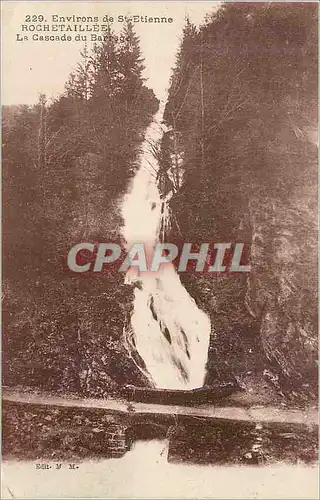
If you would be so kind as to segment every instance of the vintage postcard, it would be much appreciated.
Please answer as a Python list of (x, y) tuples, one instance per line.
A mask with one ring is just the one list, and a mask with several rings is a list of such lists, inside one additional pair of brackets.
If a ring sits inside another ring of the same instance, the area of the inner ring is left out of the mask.
[(144, 1), (29, 1), (2, 1), (2, 193), (3, 197), (2, 412), (2, 499), (130, 498), (199, 499), (318, 499), (318, 339), (317, 224), (318, 115), (318, 2)]

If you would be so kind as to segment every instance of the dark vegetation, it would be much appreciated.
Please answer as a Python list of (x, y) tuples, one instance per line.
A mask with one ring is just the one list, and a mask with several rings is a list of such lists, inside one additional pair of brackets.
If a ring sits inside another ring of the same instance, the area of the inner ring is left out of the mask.
[(314, 396), (317, 386), (317, 292), (316, 267), (317, 103), (317, 3), (243, 4), (225, 4), (198, 29), (187, 21), (172, 78), (164, 119), (169, 129), (162, 141), (162, 166), (159, 178), (163, 189), (174, 192), (171, 201), (174, 225), (168, 238), (199, 244), (203, 242), (242, 242), (249, 243), (252, 272), (248, 275), (207, 277), (188, 273), (181, 277), (191, 294), (210, 316), (213, 325), (206, 384), (210, 385), (236, 377), (245, 388), (264, 391), (270, 384), (277, 394), (295, 401), (307, 401)]
[(16, 385), (101, 396), (124, 382), (140, 381), (140, 375), (126, 355), (122, 340), (122, 331), (131, 305), (131, 288), (123, 284), (123, 276), (119, 273), (82, 277), (72, 274), (67, 267), (67, 253), (73, 245), (81, 241), (119, 241), (121, 221), (119, 202), (136, 170), (139, 151), (146, 129), (158, 107), (158, 102), (152, 90), (146, 87), (142, 75), (143, 65), (138, 38), (128, 23), (122, 32), (127, 42), (117, 43), (110, 29), (108, 42), (93, 47), (92, 54), (85, 46), (81, 61), (66, 85), (66, 92), (50, 104), (42, 94), (36, 106), (8, 106), (3, 108), (3, 195), (5, 208), (3, 225), (4, 281), (4, 302), (3, 311), (4, 333), (4, 357), (3, 372), (5, 385)]
[(294, 464), (302, 463), (309, 464), (315, 462), (317, 454), (317, 434), (315, 428), (285, 423), (269, 423), (262, 425), (251, 422), (220, 420), (212, 422), (194, 422), (179, 426), (170, 443), (168, 460), (172, 462), (193, 463), (198, 465), (212, 463), (222, 465), (230, 464), (245, 465), (268, 465), (283, 462)]
[(114, 458), (123, 456), (136, 440), (169, 439), (168, 462), (179, 463), (209, 464), (268, 465), (284, 461), (292, 464), (315, 463), (317, 459), (317, 426), (277, 422), (260, 423), (236, 420), (193, 418), (189, 416), (165, 415), (111, 414), (100, 408), (70, 408), (55, 406), (29, 405), (4, 401), (3, 410), (3, 431), (6, 437), (3, 444), (3, 454), (7, 459), (48, 460), (53, 469), (58, 462), (76, 463), (88, 459)]
[[(180, 242), (244, 242), (249, 244), (252, 272), (248, 275), (200, 276), (189, 272), (180, 277), (190, 293), (209, 316), (213, 324), (206, 386), (236, 381), (249, 392), (262, 394), (258, 401), (305, 403), (313, 399), (317, 389), (316, 175), (317, 167), (317, 3), (235, 3), (225, 5), (209, 17), (199, 30), (187, 21), (170, 85), (164, 119), (169, 131), (163, 135), (160, 156), (159, 186), (163, 195), (171, 191), (172, 229), (167, 239)], [(158, 106), (155, 96), (144, 84), (138, 41), (130, 25), (125, 28), (128, 42), (119, 46), (112, 41), (95, 47), (91, 55), (84, 49), (82, 62), (67, 84), (65, 94), (49, 105), (43, 95), (36, 106), (5, 107), (3, 112), (4, 238), (4, 382), (8, 385), (17, 385), (100, 396), (117, 389), (118, 384), (147, 385), (125, 352), (122, 333), (132, 302), (131, 291), (119, 273), (82, 278), (72, 276), (66, 269), (67, 251), (78, 241), (119, 240), (119, 202), (134, 172), (144, 132)]]

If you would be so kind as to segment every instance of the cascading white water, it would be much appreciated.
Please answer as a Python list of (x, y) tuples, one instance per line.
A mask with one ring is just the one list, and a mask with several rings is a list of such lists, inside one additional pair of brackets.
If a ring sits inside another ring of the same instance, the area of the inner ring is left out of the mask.
[[(134, 341), (134, 346), (145, 365), (144, 372), (151, 384), (158, 388), (173, 389), (191, 389), (203, 386), (205, 376), (211, 326), (208, 316), (199, 309), (182, 284), (173, 264), (167, 264), (159, 268), (159, 272), (137, 274), (133, 269), (129, 269), (126, 278), (127, 282), (139, 281), (139, 287), (134, 288), (134, 308), (131, 320), (131, 331)], [(157, 243), (163, 214), (168, 211), (162, 209), (165, 201), (161, 199), (156, 180), (158, 165), (149, 145), (157, 142), (163, 131), (160, 124), (162, 114), (161, 109), (147, 130), (140, 160), (140, 167), (135, 176), (130, 190), (124, 200), (122, 211), (124, 222), (123, 235), (127, 243), (128, 250), (135, 243), (143, 243), (150, 248)]]

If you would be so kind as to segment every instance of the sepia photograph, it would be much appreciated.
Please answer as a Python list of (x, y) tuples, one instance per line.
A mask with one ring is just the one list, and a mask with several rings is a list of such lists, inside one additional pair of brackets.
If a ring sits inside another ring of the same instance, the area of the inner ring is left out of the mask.
[(1, 1), (2, 205), (2, 432), (1, 499), (302, 499), (319, 499), (318, 326), (318, 47), (319, 3), (310, 1), (71, 1)]

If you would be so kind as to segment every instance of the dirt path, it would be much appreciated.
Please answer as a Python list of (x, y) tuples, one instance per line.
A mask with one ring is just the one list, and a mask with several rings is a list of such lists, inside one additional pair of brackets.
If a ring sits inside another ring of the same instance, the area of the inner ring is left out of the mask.
[(211, 406), (199, 407), (192, 407), (173, 405), (154, 404), (137, 402), (127, 402), (123, 400), (111, 399), (79, 399), (72, 397), (48, 396), (9, 390), (4, 389), (2, 395), (4, 401), (36, 405), (68, 407), (72, 408), (91, 408), (104, 409), (108, 411), (123, 413), (178, 415), (217, 419), (225, 419), (247, 421), (272, 422), (299, 424), (303, 424), (315, 427), (319, 423), (317, 410), (314, 408), (304, 410), (284, 409), (272, 407), (265, 407), (259, 406), (248, 408), (242, 408), (230, 406), (224, 407), (215, 407)]

